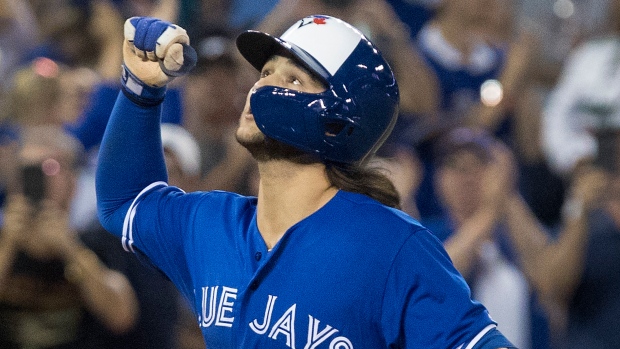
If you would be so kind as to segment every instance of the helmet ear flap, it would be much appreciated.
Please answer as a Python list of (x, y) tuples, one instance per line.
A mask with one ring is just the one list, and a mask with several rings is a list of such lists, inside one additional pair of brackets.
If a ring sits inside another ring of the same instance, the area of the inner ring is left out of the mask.
[(323, 115), (325, 118), (321, 125), (326, 132), (324, 138), (326, 143), (330, 145), (326, 154), (329, 159), (344, 159), (344, 162), (351, 162), (362, 161), (376, 152), (390, 134), (397, 120), (399, 96), (395, 80), (373, 74), (371, 76), (353, 81), (347, 86), (348, 92), (348, 98), (341, 99), (341, 104), (336, 108), (327, 109)]
[(318, 116), (318, 119), (324, 132), (323, 136), (325, 142), (330, 143), (330, 139), (340, 138), (346, 127), (349, 134), (352, 130), (350, 123), (350, 119), (347, 118), (349, 106), (344, 104), (341, 99), (335, 99), (332, 105), (321, 110)]
[(333, 144), (332, 142), (344, 142), (344, 138), (351, 135), (355, 127), (355, 121), (351, 116), (355, 107), (349, 98), (340, 98), (334, 99), (334, 103), (330, 106), (323, 109), (318, 116), (318, 119), (324, 132), (323, 136), (326, 143)]
[(346, 126), (344, 122), (340, 121), (331, 121), (329, 122), (328, 122), (324, 125), (325, 135), (326, 138), (335, 137), (339, 135), (345, 127)]
[(332, 120), (324, 123), (322, 127), (324, 132), (323, 136), (324, 142), (330, 145), (334, 145), (347, 142), (347, 138), (349, 138), (355, 130), (356, 126), (353, 122), (340, 119), (341, 120)]

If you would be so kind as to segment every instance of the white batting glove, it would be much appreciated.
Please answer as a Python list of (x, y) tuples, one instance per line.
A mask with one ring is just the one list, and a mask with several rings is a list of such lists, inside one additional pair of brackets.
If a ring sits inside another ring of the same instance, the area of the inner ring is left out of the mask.
[(122, 79), (125, 94), (139, 104), (152, 105), (161, 103), (165, 91), (164, 87), (175, 77), (186, 74), (195, 66), (197, 58), (195, 50), (189, 44), (189, 38), (183, 28), (165, 21), (150, 17), (132, 17), (125, 22), (124, 29), (125, 38), (123, 55), (124, 59), (124, 69)]

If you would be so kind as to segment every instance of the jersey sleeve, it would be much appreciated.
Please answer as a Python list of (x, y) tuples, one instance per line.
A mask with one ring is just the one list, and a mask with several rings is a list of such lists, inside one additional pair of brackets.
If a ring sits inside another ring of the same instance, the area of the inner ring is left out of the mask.
[(400, 348), (475, 349), (515, 348), (496, 328), (496, 324), (490, 317), (483, 305), (471, 299), (470, 289), (458, 271), (454, 268), (450, 259), (439, 240), (427, 230), (420, 230), (413, 234), (405, 243), (396, 258), (386, 284), (383, 302), (382, 323), (387, 343)]
[[(148, 257), (149, 263), (157, 267), (182, 289), (181, 280), (188, 280), (187, 264), (182, 260), (186, 257), (183, 248), (181, 232), (187, 231), (178, 222), (188, 221), (184, 204), (191, 195), (185, 193), (181, 190), (167, 185), (167, 176), (160, 134), (161, 105), (146, 107), (137, 105), (128, 99), (123, 93), (119, 93), (104, 134), (99, 153), (96, 180), (98, 215), (102, 226), (108, 231), (121, 238), (123, 246), (126, 250)], [(142, 235), (137, 232), (149, 232)]]
[[(192, 286), (186, 283), (191, 279), (187, 261), (191, 252), (187, 250), (192, 245), (185, 243), (193, 240), (194, 231), (193, 226), (198, 198), (209, 195), (196, 193), (187, 194), (178, 188), (166, 185), (161, 182), (156, 182), (143, 190), (132, 203), (125, 217), (122, 233), (122, 244), (126, 250), (135, 253), (141, 258), (147, 257), (148, 263), (164, 273), (186, 296), (191, 294)], [(202, 212), (203, 216), (210, 212)]]
[(143, 190), (153, 183), (162, 182), (167, 182), (167, 174), (165, 166), (160, 127), (161, 105), (149, 107), (141, 107), (130, 101), (123, 93), (119, 93), (102, 140), (99, 152), (96, 174), (96, 184), (97, 206), (99, 220), (106, 230), (120, 237), (122, 233), (126, 213), (134, 200)]

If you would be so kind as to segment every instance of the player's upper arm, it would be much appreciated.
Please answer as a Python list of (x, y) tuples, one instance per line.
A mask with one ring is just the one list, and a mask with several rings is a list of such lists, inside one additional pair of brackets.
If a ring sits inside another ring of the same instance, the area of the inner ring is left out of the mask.
[(395, 344), (405, 348), (438, 348), (481, 349), (514, 348), (510, 342), (497, 330), (496, 325), (490, 318), (486, 309), (481, 304), (471, 300), (470, 291), (465, 281), (452, 264), (440, 241), (427, 230), (421, 230), (412, 234), (402, 247), (395, 259), (385, 287), (385, 295), (383, 300), (382, 321), (385, 336), (389, 344)]

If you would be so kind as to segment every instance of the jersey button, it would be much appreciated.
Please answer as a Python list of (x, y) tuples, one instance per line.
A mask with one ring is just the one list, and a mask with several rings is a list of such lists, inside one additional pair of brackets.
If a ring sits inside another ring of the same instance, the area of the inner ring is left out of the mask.
[(259, 261), (260, 261), (260, 260), (262, 257), (262, 253), (260, 252), (256, 252), (255, 257), (256, 260)]

